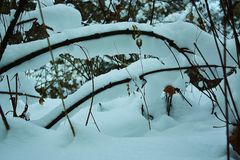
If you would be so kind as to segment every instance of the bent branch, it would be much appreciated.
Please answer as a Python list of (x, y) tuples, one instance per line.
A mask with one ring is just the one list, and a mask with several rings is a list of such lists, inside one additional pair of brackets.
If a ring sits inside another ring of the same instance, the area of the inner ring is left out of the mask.
[[(108, 32), (98, 33), (91, 35), (81, 37), (70, 39), (54, 44), (51, 45), (52, 50), (65, 46), (73, 44), (77, 42), (87, 41), (116, 35), (132, 35), (133, 33), (133, 31), (128, 29), (124, 30), (120, 30), (112, 31)], [(0, 74), (1, 74), (9, 70), (14, 67), (19, 65), (32, 59), (49, 51), (49, 47), (47, 46), (43, 48), (32, 52), (27, 55), (20, 58), (0, 68)], [(140, 31), (142, 36), (143, 35), (148, 36), (154, 38), (159, 39), (166, 42), (169, 46), (174, 48), (175, 49), (179, 52), (185, 55), (185, 53), (193, 53), (186, 48), (182, 48), (177, 45), (174, 41), (168, 38), (153, 32), (154, 31)]]
[[(120, 81), (111, 82), (108, 84), (98, 89), (97, 89), (93, 92), (88, 94), (84, 97), (79, 100), (71, 106), (70, 107), (66, 109), (66, 112), (62, 112), (52, 120), (45, 126), (46, 129), (50, 129), (52, 127), (57, 123), (67, 114), (71, 112), (82, 104), (88, 100), (93, 96), (95, 96), (100, 93), (108, 89), (116, 86), (119, 85), (130, 82), (133, 79), (129, 78), (124, 78), (126, 79), (118, 80)], [(159, 69), (151, 71), (144, 73), (139, 76), (140, 79), (143, 80), (145, 76), (157, 73), (169, 71), (176, 71), (188, 69), (192, 68), (192, 66), (185, 66), (187, 67), (183, 67), (167, 68)], [(211, 67), (216, 68), (222, 67), (223, 66), (215, 65), (200, 65), (195, 67), (200, 68), (207, 68)], [(226, 66), (226, 68), (234, 68), (236, 67)]]
[(130, 78), (126, 78), (126, 79), (110, 83), (109, 84), (98, 89), (90, 93), (78, 101), (68, 108), (67, 108), (65, 112), (62, 112), (55, 118), (49, 123), (45, 126), (46, 129), (50, 129), (53, 126), (64, 117), (65, 117), (65, 115), (69, 113), (74, 110), (74, 109), (78, 107), (89, 99), (98, 94), (108, 89), (118, 85), (130, 82), (131, 79)]

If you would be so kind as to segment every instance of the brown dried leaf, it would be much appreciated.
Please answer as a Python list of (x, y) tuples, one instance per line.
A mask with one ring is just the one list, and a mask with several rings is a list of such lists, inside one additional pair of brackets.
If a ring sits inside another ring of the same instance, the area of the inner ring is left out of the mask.
[(171, 85), (167, 85), (164, 89), (164, 92), (169, 95), (171, 96), (175, 94), (176, 92), (175, 88)]
[(46, 30), (46, 26), (45, 28), (44, 24), (41, 24), (41, 25), (37, 22), (33, 22), (33, 24), (30, 30), (25, 32), (26, 36), (27, 37), (23, 40), (26, 42), (28, 42), (36, 40), (43, 39), (49, 37), (49, 35)]
[(229, 138), (230, 143), (235, 151), (240, 155), (240, 124), (238, 124), (235, 129), (234, 129), (232, 134)]
[(189, 22), (193, 22), (194, 18), (195, 18), (192, 12), (191, 12), (187, 14), (186, 18), (187, 18)]

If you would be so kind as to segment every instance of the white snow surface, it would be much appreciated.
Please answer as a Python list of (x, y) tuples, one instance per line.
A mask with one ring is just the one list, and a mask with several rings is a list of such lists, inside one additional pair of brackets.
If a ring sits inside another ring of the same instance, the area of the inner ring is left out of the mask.
[[(114, 82), (128, 78), (132, 79), (129, 83), (129, 92), (126, 83), (111, 88), (94, 96), (92, 112), (101, 132), (97, 131), (94, 121), (90, 117), (89, 125), (85, 126), (91, 100), (89, 99), (75, 109), (69, 114), (77, 136), (72, 136), (68, 122), (64, 118), (50, 129), (43, 128), (63, 111), (61, 100), (46, 99), (44, 104), (40, 105), (37, 99), (29, 99), (30, 122), (25, 121), (19, 118), (12, 118), (11, 112), (6, 116), (10, 126), (10, 131), (5, 130), (2, 120), (0, 120), (0, 150), (1, 160), (14, 160), (18, 159), (35, 160), (41, 159), (76, 160), (82, 159), (95, 160), (157, 160), (161, 159), (168, 160), (226, 160), (226, 131), (225, 124), (211, 114), (212, 105), (210, 100), (191, 85), (185, 86), (189, 79), (186, 74), (181, 75), (180, 71), (161, 72), (143, 77), (148, 82), (141, 88), (143, 81), (138, 78), (141, 74), (160, 69), (190, 65), (184, 56), (172, 48), (172, 53), (162, 40), (143, 35), (139, 36), (144, 41), (140, 51), (131, 35), (116, 35), (82, 42), (58, 48), (53, 50), (54, 56), (65, 53), (69, 53), (77, 57), (86, 58), (77, 44), (86, 49), (90, 58), (98, 55), (139, 53), (157, 56), (161, 59), (142, 59), (121, 70), (114, 70), (94, 78), (94, 86), (95, 90)], [(73, 8), (62, 5), (52, 5), (52, 0), (44, 0), (49, 6), (43, 8), (46, 18), (46, 23), (54, 28), (54, 32), (49, 31), (51, 45), (67, 40), (111, 31), (131, 29), (134, 24), (142, 31), (150, 31), (173, 40), (180, 47), (187, 48), (195, 53), (187, 56), (196, 64), (205, 64), (194, 46), (195, 42), (210, 64), (220, 64), (215, 43), (213, 37), (192, 24), (178, 21), (170, 24), (159, 24), (154, 27), (146, 24), (130, 23), (123, 23), (96, 25), (84, 27), (80, 26), (81, 16)], [(37, 57), (9, 70), (5, 74), (11, 78), (15, 73), (19, 73), (21, 85), (19, 92), (37, 95), (33, 87), (35, 81), (24, 76), (24, 71), (37, 68), (49, 62), (51, 55), (47, 52)], [(39, 40), (28, 43), (8, 46), (0, 63), (0, 68), (5, 66), (31, 53), (47, 46), (46, 40)], [(73, 94), (64, 99), (67, 109), (92, 91), (92, 84), (90, 80)], [(166, 94), (162, 92), (167, 85), (172, 85), (180, 89), (186, 99), (190, 102), (191, 106), (183, 99), (179, 93), (173, 95), (173, 103), (169, 117), (166, 112)], [(229, 79), (233, 94), (236, 99), (240, 98), (239, 87), (239, 69), (237, 74), (233, 74)], [(0, 103), (5, 113), (11, 110), (11, 105), (8, 96), (0, 94)], [(145, 99), (149, 113), (153, 118), (150, 131), (147, 120), (140, 111)], [(236, 58), (234, 40), (227, 40), (227, 47), (231, 54)], [(18, 104), (18, 114), (23, 110), (25, 103), (25, 98), (20, 96)], [(6, 75), (0, 85), (0, 91), (8, 91)], [(217, 87), (217, 95), (224, 105), (222, 94)], [(34, 10), (29, 16), (35, 17), (40, 15)], [(228, 57), (228, 65), (234, 66), (234, 61)], [(13, 78), (11, 85), (14, 91), (15, 86)], [(221, 69), (213, 71), (222, 75)], [(236, 156), (231, 156), (233, 160), (240, 159)], [(139, 92), (138, 88), (144, 93), (145, 97)], [(218, 107), (215, 111), (220, 114)], [(236, 105), (239, 109), (239, 101)], [(231, 147), (231, 152), (235, 155)]]
[[(66, 159), (75, 160), (79, 159), (102, 160), (114, 159), (119, 160), (125, 159), (130, 160), (136, 159), (141, 160), (150, 159), (155, 160), (163, 158), (167, 160), (200, 160), (204, 159), (209, 160), (225, 160), (225, 128), (213, 128), (213, 126), (218, 126), (223, 124), (209, 114), (209, 106), (196, 106), (189, 108), (182, 103), (182, 99), (174, 99), (174, 114), (170, 117), (165, 114), (159, 115), (152, 122), (152, 131), (148, 129), (146, 119), (141, 115), (139, 98), (136, 94), (129, 97), (120, 97), (110, 101), (102, 102), (102, 106), (100, 109), (99, 105), (94, 105), (93, 113), (101, 130), (101, 134), (97, 131), (92, 120), (86, 128), (84, 125), (88, 109), (84, 109), (73, 117), (72, 120), (77, 136), (73, 138), (67, 122), (64, 122), (57, 130), (48, 130), (17, 118), (8, 118), (11, 129), (7, 133), (1, 124), (0, 145), (1, 160), (14, 160), (27, 151), (28, 152), (23, 159), (57, 159), (62, 160)], [(156, 106), (160, 110), (164, 110), (164, 106), (160, 105)]]
[[(47, 26), (52, 28), (54, 32), (54, 33), (61, 32), (66, 29), (76, 28), (77, 27), (81, 26), (81, 20), (82, 20), (81, 16), (79, 12), (73, 8), (62, 4), (57, 4), (59, 5), (55, 5), (44, 8), (42, 8), (43, 15), (45, 23)], [(23, 14), (23, 16), (22, 20), (25, 20), (33, 18), (37, 18), (38, 19), (37, 23), (42, 24), (42, 21), (39, 10), (35, 10), (35, 11), (28, 12)], [(59, 19), (59, 21), (55, 21), (55, 19)], [(30, 25), (28, 26), (23, 26), (28, 28)], [(74, 21), (72, 20), (73, 18), (74, 20)]]

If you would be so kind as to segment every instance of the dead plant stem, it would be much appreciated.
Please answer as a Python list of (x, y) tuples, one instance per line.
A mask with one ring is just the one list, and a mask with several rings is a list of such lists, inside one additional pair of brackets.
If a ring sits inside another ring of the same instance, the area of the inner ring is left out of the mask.
[[(54, 69), (56, 76), (56, 77), (58, 84), (58, 89), (59, 95), (61, 99), (62, 104), (64, 111), (65, 115), (70, 126), (70, 128), (74, 137), (76, 134), (73, 126), (71, 122), (70, 117), (69, 117), (67, 112), (66, 111), (66, 107), (63, 97), (62, 89), (61, 84), (59, 78), (58, 70), (57, 65), (55, 62), (54, 55), (53, 57), (53, 52), (51, 46), (50, 40), (48, 36), (47, 38), (47, 42), (48, 44), (49, 50), (51, 57)], [(38, 2), (39, 9), (41, 17), (43, 24), (44, 27), (47, 32), (46, 26), (45, 24), (43, 15), (40, 3), (40, 0), (36, 1)]]

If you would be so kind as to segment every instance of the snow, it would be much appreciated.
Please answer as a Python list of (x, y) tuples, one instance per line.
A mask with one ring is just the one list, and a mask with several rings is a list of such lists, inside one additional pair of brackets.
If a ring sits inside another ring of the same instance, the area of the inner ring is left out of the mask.
[[(114, 70), (94, 78), (94, 91), (111, 84), (126, 79), (132, 79), (127, 82), (110, 88), (94, 96), (93, 100), (92, 113), (99, 127), (100, 133), (96, 128), (94, 121), (91, 117), (87, 127), (85, 125), (91, 101), (91, 97), (69, 113), (72, 122), (77, 136), (72, 136), (70, 128), (66, 118), (62, 118), (50, 129), (44, 128), (57, 116), (63, 112), (61, 99), (46, 99), (43, 105), (39, 104), (39, 98), (28, 98), (30, 122), (19, 118), (13, 118), (9, 112), (6, 116), (10, 126), (9, 132), (5, 130), (3, 123), (0, 119), (0, 150), (1, 160), (9, 160), (22, 159), (31, 160), (54, 159), (63, 160), (67, 159), (74, 160), (82, 159), (97, 160), (147, 160), (145, 159), (156, 160), (162, 159), (167, 160), (226, 160), (226, 128), (224, 123), (211, 114), (212, 108), (212, 102), (191, 84), (187, 85), (189, 78), (184, 72), (176, 71), (159, 72), (145, 76), (146, 84), (142, 86), (144, 82), (140, 77), (142, 74), (161, 69), (181, 67), (190, 67), (189, 63), (183, 55), (173, 48), (171, 52), (163, 40), (141, 34), (143, 44), (140, 50), (131, 35), (115, 35), (77, 42), (66, 46), (53, 49), (53, 53), (56, 58), (59, 54), (69, 53), (75, 57), (86, 58), (79, 45), (86, 50), (89, 57), (108, 54), (113, 55), (135, 53), (152, 55), (160, 58), (159, 60), (155, 58), (143, 59), (133, 63), (124, 69)], [(194, 45), (195, 42), (209, 64), (221, 65), (213, 36), (201, 30), (195, 25), (179, 21), (172, 23), (157, 24), (153, 26), (146, 24), (124, 22), (111, 24), (97, 24), (85, 27), (81, 26), (81, 15), (74, 8), (64, 5), (54, 5), (52, 0), (45, 0), (41, 3), (47, 4), (43, 8), (46, 24), (55, 30), (49, 31), (51, 45), (81, 37), (121, 30), (132, 30), (135, 24), (141, 32), (147, 31), (167, 37), (181, 48), (187, 48), (194, 53), (186, 53), (193, 64), (206, 64)], [(38, 56), (7, 71), (2, 72), (11, 79), (15, 73), (19, 74), (20, 83), (19, 92), (40, 96), (34, 89), (36, 81), (26, 76), (24, 71), (37, 68), (47, 63), (51, 59), (49, 51)], [(8, 45), (0, 64), (1, 68), (40, 49), (48, 46), (46, 39), (15, 45)], [(92, 82), (88, 81), (75, 92), (64, 100), (67, 109), (92, 92)], [(167, 94), (163, 89), (168, 85), (179, 88), (184, 98), (178, 93), (172, 95), (172, 104), (169, 117), (167, 113)], [(239, 100), (239, 83), (240, 75), (238, 69), (237, 73), (230, 76), (229, 80), (234, 99)], [(0, 94), (0, 104), (5, 113), (12, 110), (9, 95)], [(236, 59), (235, 41), (230, 38), (227, 42), (227, 48)], [(26, 96), (19, 96), (17, 113), (21, 113), (26, 103)], [(40, 23), (39, 10), (23, 14), (23, 19), (37, 17)], [(224, 110), (224, 97), (218, 86), (215, 91), (221, 105)], [(8, 91), (6, 76), (0, 83), (0, 91)], [(152, 117), (150, 130), (148, 124), (145, 102)], [(235, 62), (228, 56), (227, 65), (235, 66)], [(222, 69), (214, 69), (214, 73), (222, 77)], [(12, 90), (16, 91), (14, 78), (10, 81)], [(239, 159), (231, 147), (232, 160)], [(229, 114), (231, 122), (235, 122), (233, 114)], [(214, 111), (222, 118), (218, 107)], [(171, 19), (176, 15), (172, 15), (167, 18)], [(142, 116), (142, 106), (144, 106), (144, 112)], [(206, 72), (210, 73), (209, 69), (205, 68)], [(220, 45), (221, 53), (224, 48)], [(182, 16), (187, 13), (178, 13)], [(238, 109), (240, 104), (236, 101)], [(222, 81), (220, 86), (224, 86)], [(211, 79), (214, 76), (210, 74)]]
[[(49, 27), (53, 28), (53, 29), (55, 33), (60, 32), (61, 32), (66, 29), (75, 28), (81, 26), (81, 16), (79, 12), (73, 8), (62, 4), (57, 4), (59, 5), (55, 5), (43, 8), (42, 10), (44, 18), (45, 24)], [(42, 24), (41, 16), (40, 15), (39, 10), (35, 10), (24, 14), (23, 18), (21, 19), (24, 20), (33, 18), (37, 18), (38, 20), (37, 22), (41, 24)], [(61, 19), (61, 21), (54, 21), (54, 19)], [(69, 18), (70, 16), (71, 18), (71, 19)], [(74, 20), (74, 21), (72, 20), (73, 18)]]
[[(40, 4), (42, 8), (52, 6), (54, 5), (54, 0), (42, 0), (40, 1)], [(38, 5), (38, 4), (37, 4)], [(38, 6), (37, 7), (38, 7)]]
[(17, 156), (29, 151), (25, 156), (26, 159), (50, 159), (54, 158), (60, 159), (86, 159), (99, 160), (114, 159), (118, 160), (123, 159), (137, 159), (141, 160), (148, 159), (158, 159), (162, 157), (167, 160), (184, 159), (195, 160), (202, 159), (217, 160), (225, 158), (225, 128), (215, 129), (213, 126), (222, 124), (212, 116), (209, 116), (208, 107), (194, 107), (190, 109), (180, 106), (182, 111), (189, 109), (188, 114), (184, 114), (175, 119), (175, 116), (170, 117), (165, 114), (159, 115), (152, 123), (152, 130), (149, 132), (145, 119), (140, 115), (138, 98), (135, 96), (118, 98), (111, 101), (102, 103), (102, 106), (107, 110), (103, 111), (97, 111), (97, 106), (94, 106), (93, 112), (101, 129), (101, 133), (97, 132), (92, 121), (87, 128), (83, 125), (86, 119), (87, 108), (75, 115), (72, 119), (77, 135), (73, 138), (69, 129), (67, 122), (65, 122), (56, 130), (47, 130), (33, 124), (17, 119), (8, 118), (11, 128), (9, 132), (3, 131), (1, 135), (2, 136), (0, 146), (2, 159), (14, 160)]
[[(25, 157), (28, 159), (56, 158), (60, 159), (89, 159), (94, 160), (119, 159), (136, 159), (140, 160), (149, 159), (158, 159), (162, 157), (167, 160), (189, 159), (190, 160), (206, 159), (213, 160), (226, 159), (225, 152), (226, 147), (225, 136), (225, 128), (213, 128), (213, 126), (221, 126), (225, 124), (218, 120), (212, 115), (210, 115), (211, 109), (209, 104), (199, 105), (196, 101), (201, 97), (197, 96), (194, 98), (188, 97), (191, 93), (185, 95), (193, 106), (192, 108), (182, 99), (180, 95), (174, 95), (171, 116), (167, 116), (166, 110), (164, 93), (162, 95), (163, 87), (168, 84), (180, 84), (185, 82), (180, 80), (181, 75), (177, 72), (166, 72), (152, 75), (146, 77), (147, 83), (145, 87), (146, 93), (146, 97), (150, 114), (155, 117), (151, 123), (152, 129), (148, 129), (147, 121), (141, 114), (141, 107), (142, 103), (141, 96), (136, 90), (133, 83), (131, 86), (131, 94), (129, 97), (126, 89), (126, 85), (122, 85), (112, 88), (105, 93), (98, 95), (94, 97), (93, 114), (101, 130), (100, 134), (96, 129), (92, 119), (86, 128), (85, 123), (88, 111), (89, 101), (83, 104), (77, 109), (70, 114), (77, 136), (73, 138), (67, 122), (65, 119), (59, 124), (54, 126), (55, 129), (47, 130), (41, 127), (53, 117), (63, 110), (60, 101), (47, 100), (43, 107), (38, 104), (30, 105), (32, 121), (29, 123), (17, 118), (11, 118), (11, 116), (7, 116), (11, 127), (10, 131), (6, 132), (1, 124), (0, 145), (1, 157), (8, 160), (15, 159), (17, 155), (30, 151)], [(125, 69), (120, 70), (114, 70), (106, 74), (95, 78), (95, 87), (97, 88), (114, 81), (122, 79), (129, 76)], [(73, 103), (84, 95), (91, 91), (91, 82), (88, 82), (75, 93), (67, 98), (65, 102), (67, 106)], [(160, 68), (169, 67), (164, 65), (155, 59), (142, 60), (145, 72)], [(127, 68), (137, 83), (142, 83), (136, 78), (142, 73), (140, 61), (134, 63)], [(172, 60), (171, 58), (163, 59), (166, 64), (169, 64), (167, 60)], [(11, 155), (9, 151), (16, 153)]]

